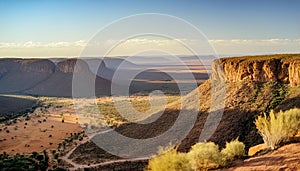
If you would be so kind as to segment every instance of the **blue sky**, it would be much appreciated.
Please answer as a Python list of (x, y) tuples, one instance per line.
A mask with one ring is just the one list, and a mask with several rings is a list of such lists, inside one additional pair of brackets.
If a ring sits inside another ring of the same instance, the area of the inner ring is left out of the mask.
[[(300, 48), (298, 48), (300, 37), (300, 0), (254, 0), (250, 1), (236, 0), (208, 0), (204, 1), (198, 0), (138, 0), (45, 0), (0, 0), (0, 41), (2, 49), (9, 45), (23, 44), (28, 42), (44, 44), (56, 42), (68, 42), (87, 41), (100, 29), (106, 25), (122, 17), (142, 13), (162, 13), (176, 16), (188, 21), (200, 29), (213, 43), (217, 42), (216, 49), (221, 41), (216, 40), (221, 40), (229, 45), (231, 40), (256, 41), (274, 40), (283, 41), (292, 41), (292, 44), (288, 46), (284, 52), (299, 52)], [(246, 50), (236, 51), (232, 50), (224, 51), (227, 48), (220, 46), (221, 53), (252, 53)], [(0, 50), (0, 56), (22, 56), (22, 54), (15, 54), (6, 50)], [(271, 53), (273, 49), (269, 49), (261, 52)], [(274, 53), (278, 52), (278, 46), (274, 47)], [(40, 52), (35, 55), (43, 56), (44, 55)], [(53, 54), (54, 57), (60, 54)], [(238, 45), (235, 49), (239, 49)]]

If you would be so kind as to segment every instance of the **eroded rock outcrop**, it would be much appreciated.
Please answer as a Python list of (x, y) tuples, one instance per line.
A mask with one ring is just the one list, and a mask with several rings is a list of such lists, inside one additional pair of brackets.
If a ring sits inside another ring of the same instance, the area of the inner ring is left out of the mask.
[[(219, 78), (225, 77), (226, 82), (263, 82), (278, 81), (289, 84), (292, 86), (300, 85), (300, 56), (289, 59), (277, 57), (264, 59), (263, 57), (259, 58), (226, 58), (220, 59), (218, 62), (225, 72), (222, 75), (219, 68), (216, 68), (216, 65), (212, 64), (213, 70), (217, 71), (216, 75)], [(218, 63), (215, 60), (214, 63)]]

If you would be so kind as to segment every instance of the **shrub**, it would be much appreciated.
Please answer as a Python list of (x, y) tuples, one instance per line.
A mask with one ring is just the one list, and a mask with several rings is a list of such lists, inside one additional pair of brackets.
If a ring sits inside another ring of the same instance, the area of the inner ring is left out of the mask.
[(281, 111), (277, 114), (273, 111), (270, 112), (269, 116), (263, 115), (265, 116), (260, 116), (256, 119), (255, 123), (256, 127), (257, 128), (259, 133), (262, 137), (266, 146), (272, 150), (273, 150), (279, 147), (281, 143), (287, 142), (291, 139), (290, 138), (297, 134), (297, 133), (300, 129), (300, 110), (298, 109), (293, 109), (283, 112)]
[(161, 148), (158, 153), (159, 155), (152, 158), (149, 162), (147, 170), (155, 171), (166, 170), (181, 170), (185, 171), (194, 170), (204, 170), (215, 169), (221, 167), (227, 166), (236, 157), (240, 157), (244, 155), (245, 150), (245, 145), (237, 139), (226, 144), (226, 148), (220, 152), (218, 145), (212, 142), (202, 143), (198, 143), (194, 145), (191, 149), (189, 153), (181, 153), (177, 152), (175, 148), (168, 147), (164, 149)]
[(187, 171), (191, 170), (191, 168), (186, 154), (184, 153), (179, 153), (173, 148), (168, 148), (170, 147), (163, 149), (161, 148), (159, 151), (159, 155), (152, 158), (149, 162), (147, 170), (152, 171)]
[(221, 152), (223, 155), (224, 156), (225, 156), (228, 161), (230, 161), (236, 158), (236, 157), (238, 158), (242, 157), (245, 153), (245, 147), (244, 143), (238, 141), (238, 139), (237, 139), (233, 141), (232, 141), (228, 143), (227, 141), (226, 146)]
[(27, 121), (31, 119), (27, 114), (25, 120)]
[(219, 150), (219, 149), (218, 145), (217, 145), (212, 142), (207, 142), (209, 143), (198, 143), (193, 146), (191, 150), (188, 154), (188, 157), (190, 161), (191, 166), (193, 170), (206, 170), (220, 167), (221, 166), (225, 166), (225, 159)]

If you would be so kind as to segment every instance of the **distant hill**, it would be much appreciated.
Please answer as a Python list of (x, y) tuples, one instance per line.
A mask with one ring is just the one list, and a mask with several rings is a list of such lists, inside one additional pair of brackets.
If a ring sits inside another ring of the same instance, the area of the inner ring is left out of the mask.
[(55, 70), (55, 66), (51, 61), (44, 59), (36, 60), (28, 59), (24, 60), (14, 59), (8, 59), (4, 60), (0, 60), (0, 69), (1, 67), (0, 76), (0, 93), (16, 93), (24, 91), (32, 88), (38, 84), (46, 80), (53, 74)]
[[(74, 74), (83, 80), (87, 85), (92, 84), (93, 80), (95, 80), (96, 89), (95, 92), (97, 96), (106, 95), (110, 95), (110, 89), (111, 83), (110, 81), (95, 75), (91, 72), (88, 65), (83, 61), (75, 59), (69, 59), (59, 60), (56, 64), (49, 60), (45, 59), (2, 59), (0, 62), (0, 93), (12, 93), (25, 94), (47, 96), (68, 97), (72, 97), (72, 80)], [(76, 63), (77, 65), (76, 71), (75, 69), (74, 71)]]

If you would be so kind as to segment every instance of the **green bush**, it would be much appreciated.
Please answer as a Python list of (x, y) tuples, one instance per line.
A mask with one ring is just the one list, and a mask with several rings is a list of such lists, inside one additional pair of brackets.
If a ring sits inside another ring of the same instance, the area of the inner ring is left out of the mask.
[(291, 137), (292, 137), (297, 134), (300, 129), (300, 110), (298, 109), (293, 109), (283, 112), (281, 111), (277, 114), (273, 111), (270, 112), (269, 116), (263, 115), (265, 116), (260, 116), (256, 119), (255, 123), (256, 127), (257, 128), (259, 133), (262, 137), (266, 146), (272, 150), (278, 148), (281, 144), (289, 141)]
[(193, 170), (206, 170), (220, 167), (225, 165), (225, 160), (224, 156), (220, 153), (218, 145), (212, 142), (207, 142), (209, 143), (198, 143), (192, 147), (191, 151), (188, 153), (188, 157), (190, 161), (191, 166)]
[(151, 171), (187, 171), (191, 170), (191, 168), (189, 162), (185, 153), (179, 153), (173, 148), (168, 148), (164, 149), (160, 149), (159, 151), (159, 155), (154, 157), (150, 160), (148, 166), (146, 170)]
[(242, 157), (245, 153), (245, 147), (244, 143), (238, 141), (238, 139), (237, 139), (233, 141), (232, 141), (228, 143), (227, 141), (226, 146), (221, 152), (226, 158), (229, 161), (233, 160), (233, 159)]

